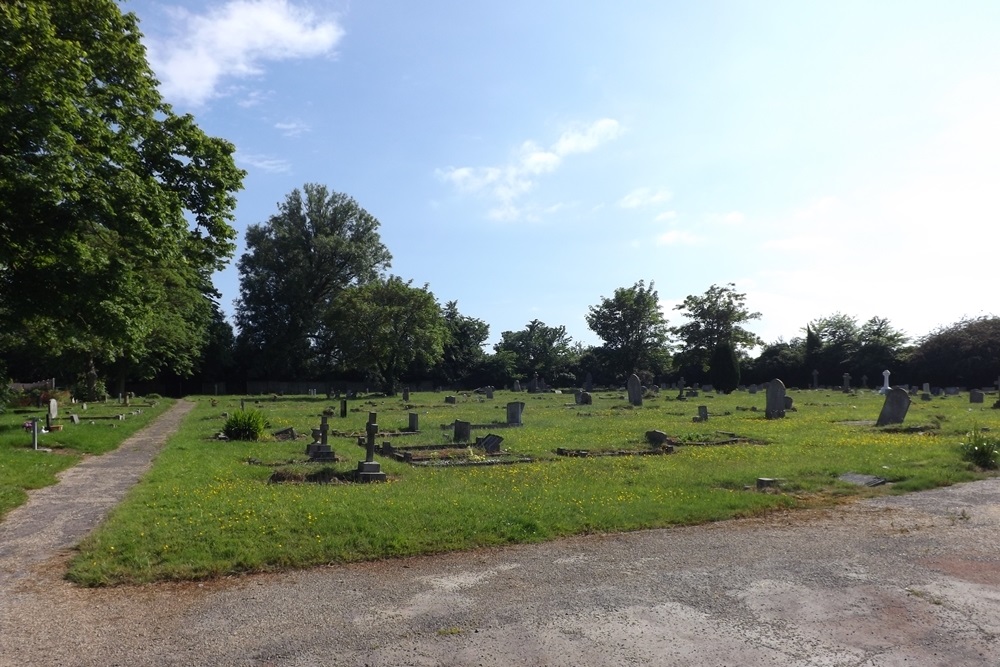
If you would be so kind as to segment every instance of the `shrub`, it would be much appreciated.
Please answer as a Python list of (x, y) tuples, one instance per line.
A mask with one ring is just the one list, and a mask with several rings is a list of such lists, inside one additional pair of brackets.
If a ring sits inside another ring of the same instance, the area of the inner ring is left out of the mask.
[(229, 416), (223, 430), (224, 434), (231, 440), (256, 441), (262, 438), (268, 425), (268, 421), (263, 413), (254, 409), (235, 411)]
[(977, 426), (974, 426), (972, 431), (967, 434), (965, 441), (961, 443), (962, 458), (983, 469), (996, 469), (1000, 463), (1000, 439), (990, 436)]

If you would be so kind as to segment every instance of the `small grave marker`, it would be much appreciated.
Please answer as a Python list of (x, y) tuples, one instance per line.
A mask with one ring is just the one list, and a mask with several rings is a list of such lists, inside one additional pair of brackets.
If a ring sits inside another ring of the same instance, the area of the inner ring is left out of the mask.
[(970, 390), (970, 403), (975, 404), (981, 404), (984, 402), (984, 398), (985, 394), (979, 390)]
[(782, 381), (777, 378), (768, 383), (766, 394), (765, 418), (769, 419), (777, 419), (785, 417), (785, 387)]
[(627, 385), (628, 399), (630, 404), (634, 406), (642, 406), (643, 399), (641, 382), (637, 375), (633, 374), (628, 377)]

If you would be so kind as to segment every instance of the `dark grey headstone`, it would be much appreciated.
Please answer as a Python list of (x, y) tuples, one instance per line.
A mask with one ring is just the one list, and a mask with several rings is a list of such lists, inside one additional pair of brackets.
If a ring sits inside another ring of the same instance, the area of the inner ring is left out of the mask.
[(419, 432), (419, 414), (411, 411), (408, 415), (408, 432)]
[(471, 437), (471, 422), (456, 420), (454, 422), (454, 429), (453, 442), (458, 443), (466, 443), (470, 441)]
[(784, 410), (792, 410), (793, 406), (793, 398), (787, 395), (784, 398)]
[(906, 390), (899, 387), (892, 387), (885, 395), (885, 401), (882, 410), (876, 423), (876, 426), (883, 426), (903, 423), (911, 402), (910, 398)]
[(457, 404), (457, 397), (455, 396), (446, 396), (444, 400), (445, 404)]
[(507, 425), (522, 425), (522, 415), (525, 404), (522, 402), (509, 402), (507, 405)]
[(519, 380), (515, 380), (513, 384), (513, 391), (518, 392), (522, 390)]
[(701, 405), (703, 406), (698, 406), (698, 417), (700, 421), (708, 421), (709, 415), (707, 406)]
[(780, 379), (775, 379), (768, 383), (766, 394), (765, 418), (769, 419), (785, 418), (785, 387), (783, 383)]
[(593, 401), (592, 395), (588, 392), (582, 392), (580, 395), (580, 405), (592, 405)]
[(485, 391), (485, 395), (488, 400), (493, 400), (494, 398), (494, 387), (490, 386), (488, 386)]
[(668, 437), (665, 432), (658, 430), (650, 430), (645, 433), (645, 436), (648, 443), (654, 446), (658, 446), (667, 442)]
[(501, 443), (503, 442), (503, 438), (494, 434), (490, 434), (483, 438), (481, 444), (487, 455), (497, 455), (501, 453)]
[(402, 396), (402, 400), (405, 402), (409, 402), (410, 398), (410, 391), (408, 387), (407, 387), (403, 389)]
[(984, 401), (984, 392), (977, 390), (971, 390), (970, 393), (970, 403), (975, 403), (982, 404)]

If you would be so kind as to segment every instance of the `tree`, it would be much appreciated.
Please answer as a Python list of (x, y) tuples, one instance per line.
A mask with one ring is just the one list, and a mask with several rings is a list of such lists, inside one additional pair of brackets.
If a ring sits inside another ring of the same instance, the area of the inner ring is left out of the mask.
[(501, 333), (501, 341), (494, 345), (495, 353), (509, 352), (514, 355), (515, 363), (516, 379), (524, 380), (537, 376), (550, 382), (556, 382), (559, 377), (565, 374), (571, 362), (570, 345), (571, 339), (566, 332), (564, 326), (551, 327), (536, 319), (528, 323), (524, 329), (516, 332), (506, 331)]
[(1000, 374), (1000, 317), (992, 316), (974, 318), (966, 318), (952, 324), (938, 328), (920, 339), (909, 358), (909, 373), (915, 382), (928, 382), (940, 385), (991, 386)]
[(709, 378), (715, 389), (728, 394), (735, 390), (740, 385), (740, 367), (734, 346), (728, 341), (723, 341), (714, 350), (710, 363)]
[(850, 373), (860, 378), (860, 373), (857, 368), (857, 354), (861, 347), (860, 330), (855, 317), (837, 312), (831, 315), (814, 320), (807, 325), (807, 335), (809, 328), (819, 340), (820, 344), (814, 355), (815, 365), (821, 376), (834, 384), (839, 384), (843, 373)]
[(8, 311), (3, 320), (7, 335), (49, 359), (57, 359), (95, 379), (98, 366), (148, 374), (167, 364), (190, 372), (190, 358), (203, 343), (212, 291), (209, 277), (233, 253), (235, 232), (229, 223), (244, 173), (235, 167), (232, 144), (203, 134), (190, 115), (178, 116), (162, 100), (145, 56), (134, 14), (122, 14), (114, 0), (23, 0), (0, 4), (0, 127), (0, 230), (0, 300)]
[(745, 305), (745, 294), (736, 292), (734, 283), (721, 287), (713, 284), (702, 296), (689, 295), (674, 309), (682, 312), (689, 319), (688, 323), (672, 328), (671, 332), (681, 340), (683, 347), (674, 363), (690, 373), (699, 374), (710, 366), (710, 357), (719, 344), (727, 341), (733, 345), (735, 351), (739, 354), (764, 343), (761, 338), (741, 325), (746, 322), (761, 318), (760, 312), (750, 312)]
[(888, 319), (875, 316), (864, 323), (859, 332), (859, 349), (856, 356), (856, 370), (871, 378), (878, 378), (885, 369), (895, 372), (903, 368), (907, 351), (908, 336), (903, 332), (894, 328)]
[(380, 271), (389, 266), (391, 256), (378, 235), (379, 221), (347, 195), (329, 191), (322, 185), (306, 184), (301, 191), (293, 190), (266, 223), (248, 227), (246, 234), (246, 251), (238, 262), (240, 297), (237, 302), (236, 317), (242, 347), (255, 357), (249, 361), (261, 376), (273, 379), (287, 379), (312, 376), (319, 372), (317, 339), (326, 336), (321, 330), (327, 311), (334, 306), (336, 297), (349, 286), (358, 286), (374, 280)]
[(745, 371), (741, 373), (745, 381), (761, 383), (778, 378), (791, 385), (802, 383), (808, 384), (812, 369), (805, 364), (805, 358), (806, 342), (801, 338), (795, 338), (787, 343), (781, 339), (769, 344), (765, 345), (758, 357), (750, 361)]
[(396, 393), (399, 380), (410, 369), (425, 373), (442, 358), (447, 329), (439, 304), (426, 285), (422, 288), (415, 288), (398, 277), (390, 276), (345, 289), (325, 315), (324, 327), (330, 336), (330, 351), (342, 368), (362, 372), (367, 379), (379, 384), (383, 392), (390, 396)]
[(444, 306), (443, 315), (447, 333), (443, 348), (443, 356), (435, 371), (438, 380), (445, 384), (458, 384), (475, 377), (483, 371), (483, 364), (486, 356), (482, 346), (489, 336), (489, 325), (480, 319), (464, 316), (458, 311), (457, 301), (450, 301)]
[(590, 307), (586, 319), (589, 328), (601, 339), (622, 376), (650, 369), (652, 363), (665, 348), (669, 330), (659, 305), (658, 295), (651, 280), (648, 289), (641, 280), (631, 287), (616, 289), (612, 298), (602, 298), (601, 303)]

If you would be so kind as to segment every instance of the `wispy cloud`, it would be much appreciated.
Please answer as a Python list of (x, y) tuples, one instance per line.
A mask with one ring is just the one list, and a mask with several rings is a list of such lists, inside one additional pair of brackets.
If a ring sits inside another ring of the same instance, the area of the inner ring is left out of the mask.
[(660, 235), (656, 238), (657, 245), (692, 245), (700, 242), (701, 238), (685, 230), (674, 229), (666, 232)]
[(285, 137), (298, 137), (305, 133), (309, 132), (311, 128), (308, 124), (297, 121), (293, 121), (289, 122), (282, 122), (276, 123), (274, 127), (280, 131)]
[(504, 165), (480, 167), (450, 167), (436, 170), (437, 177), (462, 192), (483, 195), (495, 201), (488, 213), (489, 218), (496, 220), (515, 220), (532, 217), (529, 212), (533, 207), (521, 204), (522, 198), (534, 189), (540, 176), (555, 171), (567, 156), (590, 152), (620, 135), (621, 127), (616, 120), (605, 118), (585, 126), (566, 130), (549, 148), (544, 148), (533, 141), (525, 141), (518, 147), (509, 161)]
[(334, 20), (321, 18), (310, 10), (294, 5), (286, 0), (231, 0), (200, 15), (181, 9), (172, 10), (172, 37), (147, 37), (145, 41), (153, 68), (161, 82), (161, 90), (167, 100), (199, 105), (217, 95), (220, 84), (230, 77), (242, 78), (262, 75), (264, 62), (270, 61), (312, 57), (331, 53), (345, 32)]
[(672, 194), (667, 190), (662, 188), (654, 190), (648, 187), (642, 187), (631, 191), (618, 202), (620, 207), (628, 209), (633, 209), (665, 203), (672, 198)]
[(246, 154), (237, 152), (236, 159), (239, 164), (258, 169), (270, 173), (285, 173), (291, 171), (291, 164), (286, 160), (265, 155), (255, 154)]

